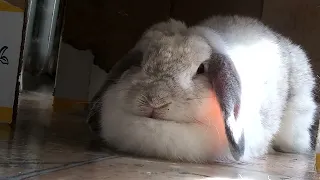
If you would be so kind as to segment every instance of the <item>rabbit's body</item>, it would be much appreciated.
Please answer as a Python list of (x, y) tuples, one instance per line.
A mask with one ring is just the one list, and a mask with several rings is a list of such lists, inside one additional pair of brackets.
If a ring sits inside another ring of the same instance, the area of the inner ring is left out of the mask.
[(307, 153), (310, 149), (310, 138), (309, 129), (313, 123), (316, 106), (313, 97), (314, 79), (308, 58), (303, 50), (288, 39), (274, 32), (255, 19), (240, 17), (226, 17), (218, 16), (202, 22), (201, 25), (209, 27), (218, 33), (229, 49), (227, 53), (233, 61), (236, 67), (243, 85), (242, 88), (242, 109), (238, 119), (244, 123), (247, 147), (253, 147), (247, 149), (247, 156), (264, 154), (274, 136), (274, 145), (286, 152)]
[[(122, 74), (120, 80), (102, 91), (101, 123), (101, 136), (111, 145), (122, 151), (130, 152), (148, 156), (154, 156), (171, 159), (199, 162), (211, 161), (223, 158), (230, 158), (227, 145), (223, 143), (224, 132), (217, 132), (213, 116), (208, 118), (211, 90), (212, 86), (210, 77), (206, 74), (195, 74), (200, 64), (211, 58), (214, 53), (221, 54), (231, 59), (239, 76), (240, 84), (238, 92), (241, 103), (238, 114), (228, 114), (228, 123), (235, 139), (239, 139), (242, 128), (244, 133), (244, 151), (243, 160), (265, 154), (274, 145), (285, 152), (308, 153), (311, 149), (309, 129), (313, 122), (316, 107), (313, 97), (314, 79), (307, 56), (301, 48), (280, 35), (275, 33), (258, 21), (251, 18), (235, 16), (214, 16), (196, 26), (188, 28), (183, 24), (173, 20), (155, 25), (146, 32), (133, 50), (141, 52), (141, 67), (134, 67)], [(155, 110), (151, 116), (149, 112)]]

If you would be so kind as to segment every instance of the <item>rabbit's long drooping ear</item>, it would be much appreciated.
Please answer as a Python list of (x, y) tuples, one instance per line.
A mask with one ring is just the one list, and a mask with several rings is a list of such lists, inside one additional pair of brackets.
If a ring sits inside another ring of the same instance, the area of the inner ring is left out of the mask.
[[(244, 133), (242, 129), (241, 130), (241, 136), (236, 140), (233, 133), (234, 129), (230, 128), (232, 122), (228, 122), (233, 119), (237, 120), (239, 110), (241, 102), (240, 98), (241, 94), (241, 87), (240, 78), (234, 65), (231, 59), (227, 56), (220, 53), (213, 53), (210, 60), (208, 62), (208, 69), (209, 77), (217, 94), (224, 117), (225, 123), (226, 134), (229, 142), (231, 152), (235, 160), (239, 160), (244, 153), (245, 146)], [(243, 128), (241, 127), (234, 127), (236, 128)], [(233, 116), (235, 118), (229, 118)]]
[(109, 86), (118, 81), (118, 80), (125, 71), (129, 69), (133, 66), (139, 66), (141, 63), (143, 57), (143, 53), (141, 51), (137, 50), (131, 50), (130, 52), (121, 59), (114, 65), (109, 73), (105, 82), (101, 87), (100, 89), (95, 95), (91, 101), (89, 108), (89, 113), (87, 121), (92, 131), (98, 133), (100, 132), (100, 114), (102, 103), (102, 96), (105, 91), (109, 88)]

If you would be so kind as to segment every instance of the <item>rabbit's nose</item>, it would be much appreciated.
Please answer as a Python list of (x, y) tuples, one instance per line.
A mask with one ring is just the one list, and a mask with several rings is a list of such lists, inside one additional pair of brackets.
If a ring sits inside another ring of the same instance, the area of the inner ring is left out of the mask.
[(166, 98), (153, 97), (149, 95), (148, 97), (147, 95), (147, 101), (150, 107), (154, 109), (159, 109), (166, 108), (173, 102), (169, 102)]
[(170, 102), (169, 102), (165, 104), (159, 104), (153, 105), (155, 104), (150, 104), (151, 107), (155, 109), (159, 109), (166, 108), (172, 103)]
[(157, 118), (155, 119), (161, 118), (164, 112), (163, 110), (166, 110), (166, 107), (168, 111), (169, 109), (168, 105), (169, 106), (171, 103), (166, 103), (168, 104), (159, 105), (155, 107), (154, 105), (150, 105), (151, 108), (149, 114), (147, 116), (150, 118)]

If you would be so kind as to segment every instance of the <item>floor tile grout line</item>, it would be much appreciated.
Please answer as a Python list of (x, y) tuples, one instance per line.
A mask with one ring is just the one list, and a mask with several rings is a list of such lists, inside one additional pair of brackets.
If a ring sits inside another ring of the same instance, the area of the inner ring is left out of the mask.
[(94, 159), (77, 162), (73, 162), (62, 164), (62, 165), (50, 168), (38, 170), (22, 174), (14, 176), (8, 177), (6, 177), (13, 180), (17, 179), (17, 180), (29, 178), (36, 176), (53, 172), (62, 170), (67, 169), (84, 165), (101, 161), (111, 159), (118, 158), (118, 156), (106, 156), (108, 157), (104, 157), (94, 158)]
[[(47, 165), (58, 164), (56, 165), (62, 164), (66, 164), (65, 160), (64, 162), (42, 162), (38, 160), (34, 160), (36, 161), (31, 161), (21, 162), (17, 161), (19, 162), (9, 162), (1, 163), (0, 161), (0, 165), (22, 165), (20, 164), (27, 165), (35, 165), (39, 164), (43, 165)], [(66, 162), (69, 164), (74, 163), (78, 163), (94, 159), (109, 157), (113, 157), (115, 155), (111, 155), (107, 156), (101, 156), (93, 158), (86, 160), (80, 161), (76, 161)]]
[[(228, 168), (231, 168), (238, 169), (243, 171), (247, 171), (253, 173), (259, 173), (264, 174), (270, 176), (282, 176), (286, 178), (288, 178), (286, 177), (288, 176), (289, 179), (290, 178), (297, 178), (292, 176), (289, 177), (289, 175), (285, 175), (284, 175), (277, 173), (272, 173), (271, 175), (271, 173), (259, 170), (252, 169), (248, 169), (243, 167), (235, 166), (227, 164), (222, 165)], [(217, 165), (221, 166), (221, 164), (219, 164)]]
[(68, 163), (58, 166), (50, 168), (38, 170), (30, 172), (23, 174), (18, 175), (10, 176), (4, 178), (0, 178), (0, 180), (8, 179), (13, 180), (20, 180), (29, 178), (37, 176), (54, 172), (58, 171), (72, 168), (80, 166), (98, 162), (105, 160), (114, 159), (121, 157), (122, 156), (109, 156), (107, 157), (101, 157), (90, 160), (74, 163)]
[[(12, 162), (4, 163), (0, 163), (0, 165), (39, 165), (37, 164), (46, 165), (55, 165), (64, 164), (67, 162), (39, 162), (35, 161), (37, 162)], [(70, 162), (67, 163), (75, 163), (84, 162), (82, 161), (74, 161)], [(103, 157), (98, 157), (101, 158)]]

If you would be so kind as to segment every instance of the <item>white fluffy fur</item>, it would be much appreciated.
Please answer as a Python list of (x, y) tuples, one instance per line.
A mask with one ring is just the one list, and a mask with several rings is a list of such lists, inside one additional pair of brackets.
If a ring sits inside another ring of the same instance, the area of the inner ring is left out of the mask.
[[(181, 22), (172, 20), (154, 25), (145, 33), (135, 48), (144, 51), (143, 68), (148, 69), (160, 64), (154, 63), (163, 59), (171, 60), (181, 56), (180, 61), (175, 61), (177, 67), (184, 67), (180, 64), (189, 63), (189, 70), (179, 72), (179, 68), (173, 70), (172, 76), (175, 81), (164, 80), (166, 84), (157, 84), (145, 89), (146, 84), (152, 84), (158, 76), (145, 76), (139, 68), (127, 72), (118, 83), (105, 92), (103, 99), (102, 118), (101, 122), (102, 130), (101, 136), (110, 144), (120, 150), (146, 155), (178, 160), (201, 162), (216, 160), (220, 158), (230, 158), (227, 145), (221, 143), (221, 136), (226, 136), (216, 131), (214, 124), (204, 125), (194, 120), (205, 115), (206, 96), (210, 90), (209, 82), (205, 77), (191, 78), (193, 72), (201, 62), (209, 58), (211, 53), (210, 45), (216, 51), (228, 55), (233, 61), (240, 76), (242, 88), (241, 105), (237, 122), (230, 117), (231, 125), (235, 136), (238, 136), (237, 130), (243, 128), (245, 133), (245, 153), (242, 160), (263, 155), (274, 145), (285, 152), (306, 153), (310, 151), (310, 139), (309, 128), (313, 122), (316, 105), (313, 98), (314, 79), (308, 58), (303, 50), (288, 39), (274, 32), (255, 19), (236, 16), (214, 16), (200, 23), (196, 26), (188, 28)], [(146, 117), (137, 110), (137, 103), (144, 93), (148, 93), (146, 89), (150, 91), (156, 97), (164, 97), (172, 103), (165, 112), (161, 111), (161, 119), (152, 119)], [(202, 97), (195, 101), (188, 102), (193, 96)], [(143, 81), (144, 85), (136, 86), (139, 81)], [(177, 92), (177, 96), (173, 96), (171, 91)], [(187, 41), (182, 41), (183, 37), (187, 37)], [(141, 87), (141, 89), (133, 91), (136, 87)], [(180, 90), (186, 92), (179, 95)]]

